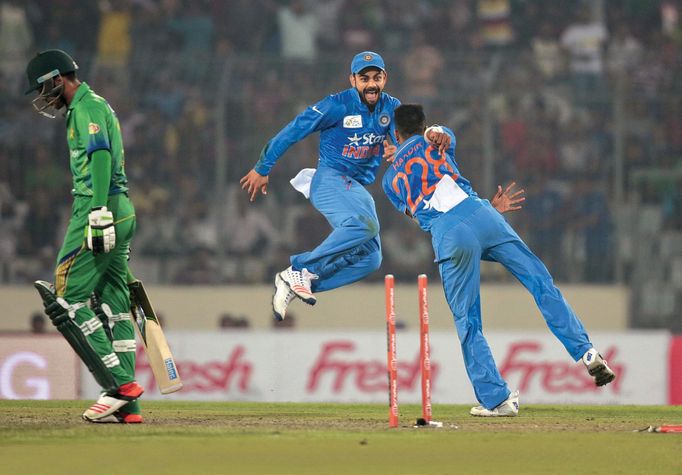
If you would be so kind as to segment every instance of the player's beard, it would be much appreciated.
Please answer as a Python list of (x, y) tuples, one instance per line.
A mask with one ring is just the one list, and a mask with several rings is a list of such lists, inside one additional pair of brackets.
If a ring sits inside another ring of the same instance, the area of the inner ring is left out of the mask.
[[(377, 104), (381, 95), (382, 89), (378, 87), (367, 87), (363, 91), (359, 92), (363, 102), (372, 110)], [(370, 102), (368, 95), (374, 101)]]

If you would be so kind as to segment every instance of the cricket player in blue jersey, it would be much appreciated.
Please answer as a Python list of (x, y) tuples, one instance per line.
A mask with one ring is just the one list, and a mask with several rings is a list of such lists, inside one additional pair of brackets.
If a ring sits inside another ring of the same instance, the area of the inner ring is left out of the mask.
[[(488, 344), (482, 333), (480, 302), (480, 259), (501, 263), (524, 285), (533, 296), (550, 329), (576, 361), (581, 359), (598, 387), (615, 380), (614, 373), (593, 346), (582, 324), (563, 297), (543, 263), (537, 258), (500, 214), (489, 202), (478, 197), (468, 180), (461, 175), (454, 156), (456, 141), (453, 131), (444, 127), (430, 127), (425, 131), (425, 117), (421, 106), (412, 104), (399, 106), (395, 112), (395, 118), (398, 149), (382, 180), (382, 187), (392, 204), (400, 211), (415, 219), (422, 229), (431, 233), (433, 246), (447, 300), (454, 317), (466, 369), (480, 405), (471, 409), (470, 415), (492, 417), (518, 415), (518, 391), (512, 393), (497, 369)], [(451, 136), (450, 145), (445, 153), (440, 153), (425, 139), (434, 128)]]
[[(290, 260), (291, 266), (275, 276), (275, 292), (273, 298), (273, 311), (276, 318), (282, 320), (292, 299), (296, 296), (311, 306), (317, 301), (314, 293), (332, 289), (358, 281), (379, 268), (382, 260), (379, 233), (380, 228), (374, 201), (365, 186), (373, 183), (384, 152), (384, 141), (389, 137), (395, 142), (393, 116), (395, 108), (401, 104), (399, 100), (383, 92), (387, 79), (385, 64), (381, 56), (374, 52), (366, 51), (358, 54), (352, 59), (349, 80), (352, 87), (341, 92), (330, 95), (303, 111), (268, 142), (254, 168), (240, 180), (243, 189), (247, 189), (252, 202), (258, 193), (267, 194), (268, 175), (276, 162), (291, 146), (314, 132), (320, 132), (319, 163), (317, 169), (305, 169), (292, 180), (294, 187), (308, 197), (315, 208), (323, 214), (333, 228), (331, 234), (315, 249), (292, 256)], [(448, 134), (435, 134), (434, 143), (445, 150), (449, 144)]]

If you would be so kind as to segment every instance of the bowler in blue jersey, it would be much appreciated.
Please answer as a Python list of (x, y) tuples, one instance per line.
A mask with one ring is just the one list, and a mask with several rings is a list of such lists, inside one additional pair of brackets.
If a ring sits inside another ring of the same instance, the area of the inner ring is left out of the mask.
[(543, 263), (531, 251), (498, 211), (516, 209), (513, 193), (495, 209), (488, 200), (480, 199), (467, 179), (463, 177), (455, 160), (456, 138), (451, 130), (441, 126), (436, 129), (451, 136), (449, 148), (442, 154), (426, 140), (435, 127), (425, 130), (425, 117), (421, 105), (405, 104), (395, 110), (396, 134), (398, 146), (393, 161), (382, 178), (382, 188), (393, 205), (401, 212), (413, 218), (423, 230), (430, 232), (434, 251), (447, 301), (452, 312), (460, 341), (466, 370), (480, 405), (471, 409), (470, 415), (489, 417), (518, 415), (519, 391), (511, 392), (498, 370), (487, 342), (482, 333), (480, 298), (480, 259), (500, 263), (516, 277), (533, 296), (550, 329), (576, 361), (581, 359), (598, 387), (614, 381), (615, 375), (591, 343), (584, 327), (563, 297)]

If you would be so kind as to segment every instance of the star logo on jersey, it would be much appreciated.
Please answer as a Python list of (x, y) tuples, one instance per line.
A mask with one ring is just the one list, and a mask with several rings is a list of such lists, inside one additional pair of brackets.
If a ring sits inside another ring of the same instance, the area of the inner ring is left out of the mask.
[(383, 137), (384, 136), (380, 136), (373, 134), (375, 133), (371, 133), (367, 134), (367, 133), (362, 136), (363, 141), (363, 145), (373, 145), (379, 142)]
[(359, 136), (356, 132), (353, 137), (347, 137), (347, 138), (350, 142), (349, 146), (350, 145), (358, 146), (361, 139), (363, 139), (363, 136)]

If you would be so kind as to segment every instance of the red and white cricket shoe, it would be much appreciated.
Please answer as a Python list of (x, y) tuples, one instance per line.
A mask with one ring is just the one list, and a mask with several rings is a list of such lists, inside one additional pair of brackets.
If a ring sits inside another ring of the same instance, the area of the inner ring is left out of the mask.
[(115, 423), (136, 424), (143, 423), (143, 417), (139, 414), (134, 414), (128, 413), (121, 411), (117, 411), (112, 414), (103, 418), (92, 420), (88, 420), (88, 422), (97, 423)]
[(291, 266), (286, 269), (278, 274), (278, 275), (295, 295), (297, 297), (307, 304), (311, 305), (315, 305), (316, 299), (311, 289), (312, 280), (318, 279), (317, 275), (310, 272), (305, 268), (300, 271), (294, 271)]
[(113, 395), (102, 394), (97, 401), (84, 412), (82, 416), (84, 420), (91, 422), (104, 418), (113, 414), (129, 402), (134, 401), (143, 394), (144, 389), (134, 381), (120, 386), (117, 393)]

